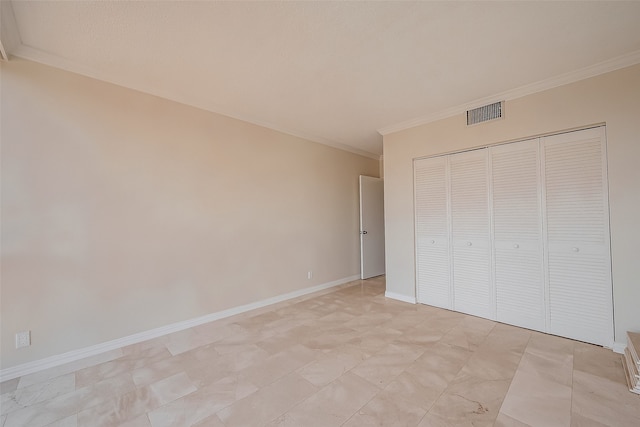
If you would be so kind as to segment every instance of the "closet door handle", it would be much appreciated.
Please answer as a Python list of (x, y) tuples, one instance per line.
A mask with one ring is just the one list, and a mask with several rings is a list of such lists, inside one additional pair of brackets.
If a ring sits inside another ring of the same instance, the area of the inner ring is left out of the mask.
[(435, 240), (431, 240), (430, 242), (431, 244), (435, 244), (437, 242)]
[(472, 246), (472, 241), (471, 243), (470, 241), (465, 244), (468, 246)]
[(514, 247), (516, 249), (520, 248), (519, 247), (519, 244), (514, 244), (513, 248)]
[(578, 251), (579, 253), (579, 249), (578, 247), (574, 247), (573, 246), (572, 251), (577, 253)]

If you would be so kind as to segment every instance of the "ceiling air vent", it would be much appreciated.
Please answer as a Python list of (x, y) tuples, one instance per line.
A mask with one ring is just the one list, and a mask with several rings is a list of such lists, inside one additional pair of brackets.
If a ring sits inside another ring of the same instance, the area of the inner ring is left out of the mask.
[(496, 119), (503, 117), (504, 101), (500, 101), (495, 103), (476, 108), (471, 110), (467, 110), (467, 125), (472, 125)]

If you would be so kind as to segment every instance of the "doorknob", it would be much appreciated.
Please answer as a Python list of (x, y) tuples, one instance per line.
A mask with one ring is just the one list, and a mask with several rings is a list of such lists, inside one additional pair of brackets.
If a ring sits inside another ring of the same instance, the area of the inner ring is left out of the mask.
[(367, 234), (369, 232), (365, 231), (362, 231), (359, 233), (363, 234)]

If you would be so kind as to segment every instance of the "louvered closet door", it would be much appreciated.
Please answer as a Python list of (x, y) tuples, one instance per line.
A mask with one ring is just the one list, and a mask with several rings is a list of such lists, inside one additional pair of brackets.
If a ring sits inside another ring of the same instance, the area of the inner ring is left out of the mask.
[(542, 138), (546, 221), (548, 282), (549, 290), (549, 332), (555, 334), (600, 345), (613, 345), (612, 292), (609, 239), (608, 202), (606, 172), (605, 140), (604, 127)]
[(545, 307), (542, 230), (539, 155), (539, 139), (491, 147), (490, 153), (492, 176), (492, 202), (494, 246), (494, 280), (496, 291), (496, 320), (506, 323), (545, 332)]
[(448, 204), (447, 157), (438, 157), (414, 161), (415, 203), (416, 230), (417, 298), (418, 302), (444, 308), (451, 309), (451, 287), (450, 270)]
[(453, 278), (453, 310), (491, 319), (495, 318), (495, 307), (490, 274), (490, 227), (488, 203), (488, 150), (482, 149), (473, 151), (451, 155), (449, 159), (450, 171), (450, 181)]

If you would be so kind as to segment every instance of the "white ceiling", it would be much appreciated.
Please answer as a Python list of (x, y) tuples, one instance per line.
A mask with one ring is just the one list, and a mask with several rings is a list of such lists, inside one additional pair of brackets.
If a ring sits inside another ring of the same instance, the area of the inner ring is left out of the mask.
[(325, 2), (41, 1), (12, 1), (13, 11), (22, 44), (13, 49), (12, 54), (198, 107), (357, 152), (378, 155), (382, 153), (382, 138), (380, 134), (463, 110), (465, 106), (524, 93), (640, 62), (640, 2)]

